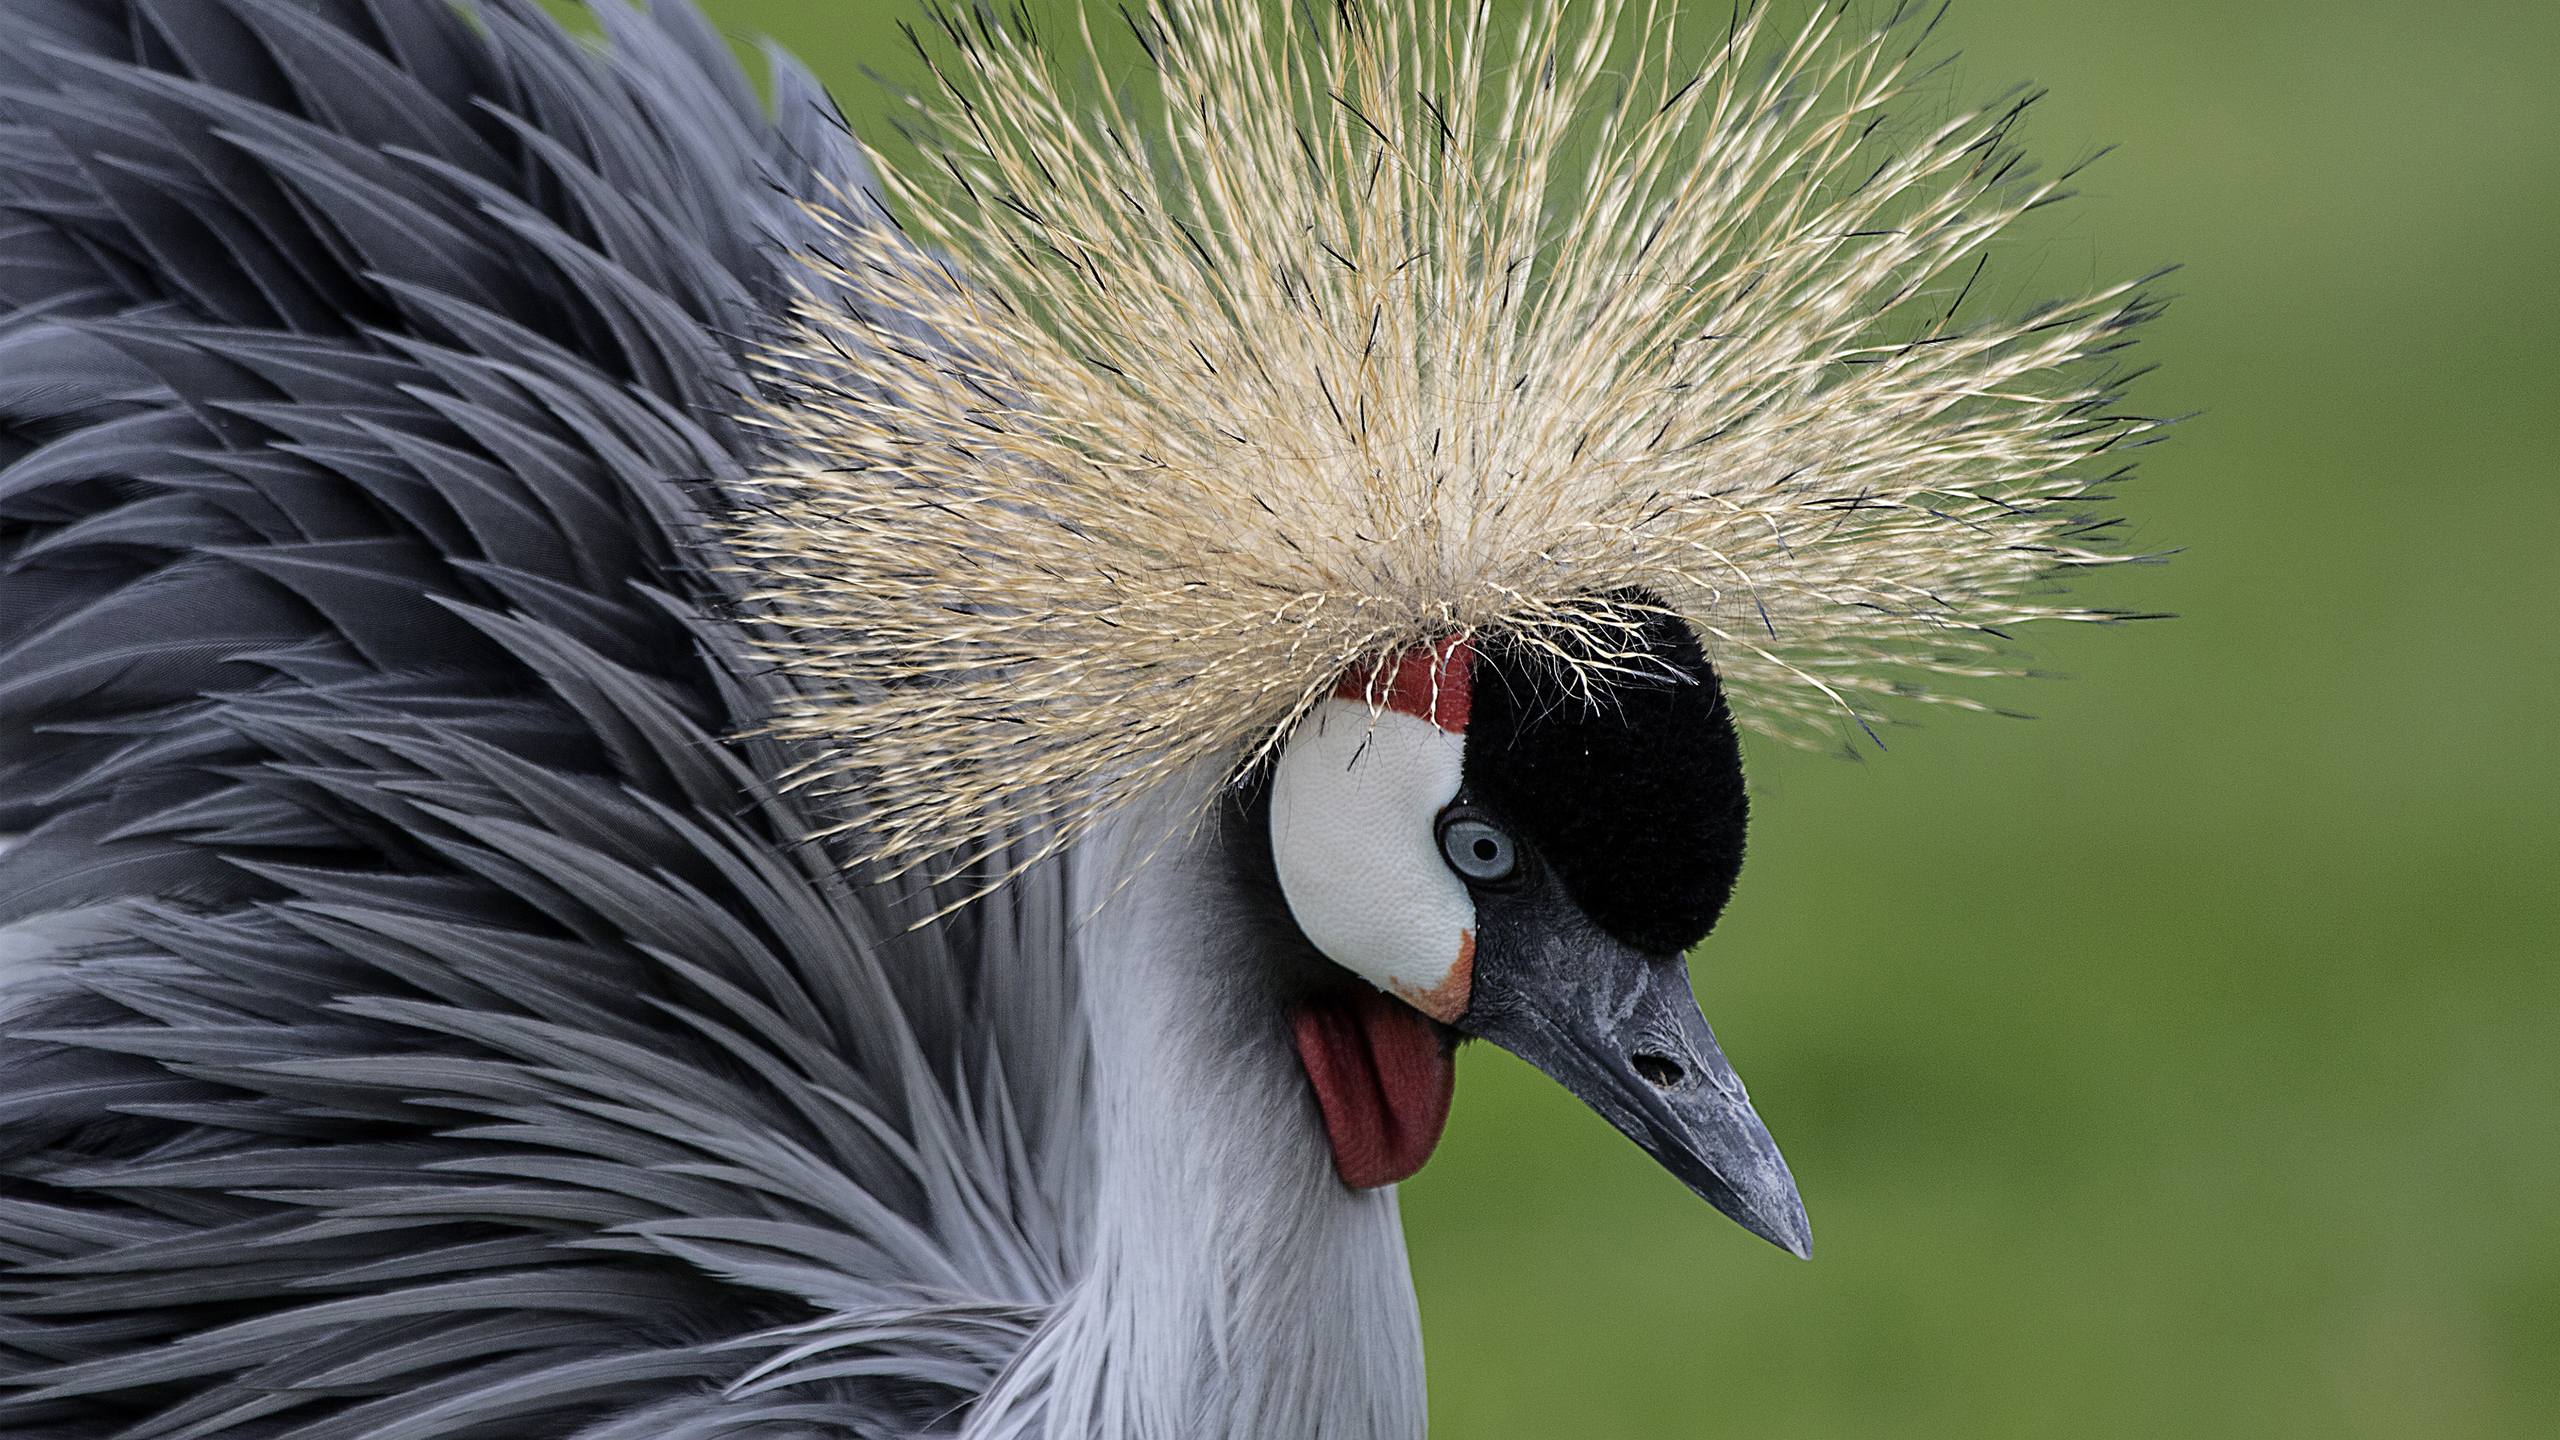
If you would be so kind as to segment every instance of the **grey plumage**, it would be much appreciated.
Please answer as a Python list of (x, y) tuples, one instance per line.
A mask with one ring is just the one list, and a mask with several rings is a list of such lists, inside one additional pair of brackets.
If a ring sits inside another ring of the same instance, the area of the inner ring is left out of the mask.
[(703, 20), (681, 4), (597, 7), (610, 44), (577, 42), (526, 0), (19, 0), (0, 25), (0, 830), (28, 833), (0, 862), (0, 951), (12, 962), (0, 1075), (0, 1430), (14, 1436), (607, 1437), (929, 1433), (954, 1428), (1076, 1275), (1091, 1186), (1082, 1032), (1063, 941), (1065, 867), (1053, 866), (937, 928), (906, 931), (934, 898), (853, 880), (805, 836), (830, 820), (767, 782), (791, 756), (737, 741), (780, 683), (740, 658), (723, 581), (691, 548), (703, 509), (750, 451), (733, 422), (742, 350), (768, 325), (801, 191), (868, 178), (819, 88), (778, 57), (768, 113)]

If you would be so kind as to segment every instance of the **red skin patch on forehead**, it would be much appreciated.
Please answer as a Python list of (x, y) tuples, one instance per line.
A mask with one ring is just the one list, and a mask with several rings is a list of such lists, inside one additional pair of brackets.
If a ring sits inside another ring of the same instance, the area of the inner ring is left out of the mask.
[(1334, 696), (1425, 720), (1448, 732), (1462, 735), (1467, 728), (1471, 704), (1473, 644), (1465, 636), (1451, 636), (1432, 644), (1413, 648), (1381, 661), (1353, 668), (1335, 687)]

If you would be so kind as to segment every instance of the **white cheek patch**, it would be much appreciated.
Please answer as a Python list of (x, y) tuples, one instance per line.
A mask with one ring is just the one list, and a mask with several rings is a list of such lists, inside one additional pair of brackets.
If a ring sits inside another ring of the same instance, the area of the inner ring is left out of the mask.
[(1276, 763), (1271, 796), (1272, 849), (1280, 885), (1296, 922), (1324, 955), (1439, 1020), (1451, 1023), (1465, 1013), (1471, 988), (1475, 917), (1471, 895), (1441, 857), (1435, 820), (1460, 789), (1465, 737), (1414, 714), (1338, 697), (1324, 701), (1298, 725)]

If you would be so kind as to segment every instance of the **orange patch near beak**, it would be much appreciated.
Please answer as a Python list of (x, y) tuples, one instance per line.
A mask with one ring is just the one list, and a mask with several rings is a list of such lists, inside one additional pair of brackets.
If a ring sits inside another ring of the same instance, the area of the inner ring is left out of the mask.
[(1396, 996), (1435, 1020), (1453, 1025), (1465, 1014), (1471, 1002), (1472, 970), (1475, 953), (1475, 931), (1471, 928), (1462, 931), (1458, 954), (1441, 980), (1427, 990), (1400, 983), (1391, 987)]

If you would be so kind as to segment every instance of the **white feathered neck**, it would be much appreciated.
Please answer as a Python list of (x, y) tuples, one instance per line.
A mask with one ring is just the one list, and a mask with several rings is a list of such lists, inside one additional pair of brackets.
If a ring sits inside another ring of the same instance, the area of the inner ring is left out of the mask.
[(1255, 947), (1297, 941), (1258, 928), (1214, 848), (1166, 848), (1224, 776), (1219, 766), (1196, 766), (1187, 776), (1096, 828), (1068, 857), (1091, 915), (1075, 941), (1093, 1057), (1095, 1217), (1085, 1270), (1021, 1357), (973, 1413), (969, 1438), (1077, 1436), (1106, 1440), (1257, 1440), (1318, 1435), (1334, 1440), (1422, 1440), (1426, 1405), (1419, 1321), (1393, 1187), (1354, 1192), (1340, 1182), (1271, 980), (1284, 971)]

